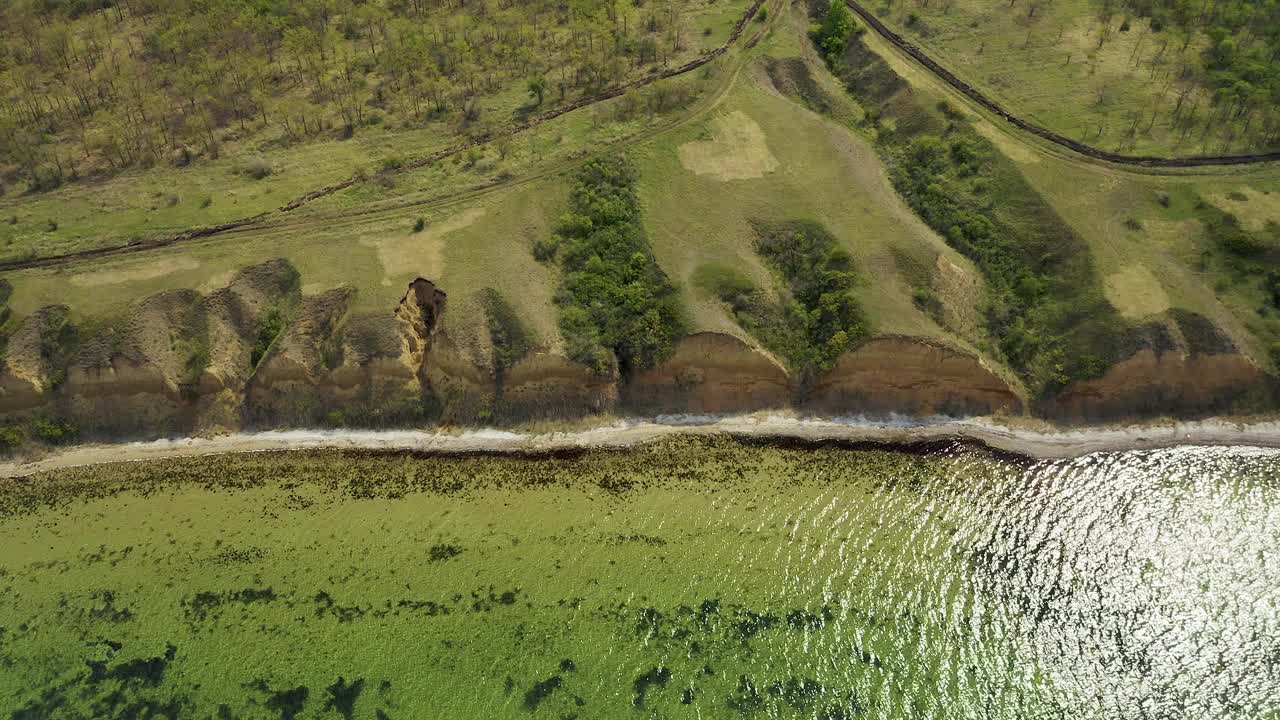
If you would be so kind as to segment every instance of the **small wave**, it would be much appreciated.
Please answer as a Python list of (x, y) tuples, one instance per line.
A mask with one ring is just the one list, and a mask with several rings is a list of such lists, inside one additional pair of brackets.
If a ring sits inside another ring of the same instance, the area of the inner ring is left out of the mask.
[(672, 414), (646, 418), (624, 418), (588, 429), (533, 432), (487, 427), (462, 430), (408, 430), (292, 429), (236, 433), (208, 438), (179, 437), (115, 444), (85, 445), (60, 449), (41, 458), (0, 463), (0, 477), (16, 477), (53, 469), (105, 463), (246, 452), (325, 449), (410, 450), (440, 452), (542, 452), (578, 448), (631, 446), (678, 435), (724, 435), (762, 439), (868, 442), (890, 445), (957, 440), (980, 443), (998, 450), (1033, 457), (1076, 457), (1098, 452), (1204, 445), (1280, 448), (1280, 420), (1245, 422), (1221, 419), (1111, 428), (1026, 429), (1002, 424), (997, 419), (895, 416), (873, 418), (861, 415), (826, 418), (779, 413), (760, 413), (749, 415)]

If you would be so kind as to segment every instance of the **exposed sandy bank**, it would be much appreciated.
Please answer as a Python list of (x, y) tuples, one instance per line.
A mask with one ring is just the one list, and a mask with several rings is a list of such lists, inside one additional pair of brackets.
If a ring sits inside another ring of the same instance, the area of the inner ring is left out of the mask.
[(723, 417), (672, 416), (641, 420), (623, 420), (591, 429), (543, 433), (529, 433), (490, 429), (459, 431), (411, 431), (303, 430), (232, 434), (211, 438), (182, 438), (123, 444), (75, 446), (35, 460), (0, 463), (0, 477), (17, 477), (61, 468), (115, 462), (129, 462), (230, 453), (315, 449), (352, 449), (449, 453), (490, 452), (496, 453), (539, 452), (578, 448), (623, 448), (678, 435), (702, 436), (720, 434), (744, 438), (819, 441), (871, 442), (898, 445), (954, 440), (977, 442), (996, 449), (1036, 458), (1076, 457), (1094, 452), (1160, 448), (1187, 445), (1229, 445), (1280, 448), (1280, 420), (1245, 423), (1213, 420), (1115, 428), (1045, 431), (1010, 428), (990, 419), (882, 422), (847, 419), (822, 420), (775, 414)]

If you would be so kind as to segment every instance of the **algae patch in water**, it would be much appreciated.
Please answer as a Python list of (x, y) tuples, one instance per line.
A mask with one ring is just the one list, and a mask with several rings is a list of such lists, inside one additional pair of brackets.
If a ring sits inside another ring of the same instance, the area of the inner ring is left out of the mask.
[[(340, 452), (262, 454), (75, 469), (4, 485), (0, 502), (0, 717), (524, 718), (529, 717), (877, 718), (1076, 717), (1141, 718), (1140, 708), (1180, 707), (1196, 718), (1266, 717), (1280, 696), (1280, 617), (1258, 594), (1280, 595), (1280, 567), (1268, 529), (1280, 526), (1280, 465), (1273, 454), (1228, 450), (1125, 453), (1061, 462), (1009, 463), (973, 448), (942, 448), (927, 456), (863, 449), (776, 447), (714, 439), (672, 441), (628, 451), (539, 458), (451, 457)], [(1184, 672), (1201, 657), (1225, 658), (1211, 674)]]

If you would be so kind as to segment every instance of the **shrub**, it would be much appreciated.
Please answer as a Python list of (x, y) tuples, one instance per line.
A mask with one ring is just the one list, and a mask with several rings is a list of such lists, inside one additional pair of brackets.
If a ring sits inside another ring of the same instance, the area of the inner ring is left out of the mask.
[(1140, 231), (1144, 229), (1144, 226), (1140, 219), (1129, 217), (1124, 222), (1125, 227), (1134, 231)]
[(959, 138), (952, 141), (949, 147), (949, 155), (952, 162), (955, 166), (962, 169), (965, 174), (974, 174), (977, 170), (978, 156), (972, 144), (966, 138)]
[(1210, 241), (1233, 255), (1247, 257), (1259, 255), (1268, 249), (1267, 244), (1240, 225), (1238, 219), (1232, 214), (1207, 205), (1203, 211), (1205, 230)]
[(23, 433), (19, 427), (10, 425), (8, 426), (0, 427), (0, 454), (10, 454), (21, 446), (24, 440)]
[(768, 7), (761, 7), (758, 13), (757, 18), (757, 22), (763, 23), (767, 21), (768, 17)]
[(815, 41), (823, 55), (830, 62), (834, 62), (845, 50), (849, 37), (858, 30), (852, 12), (843, 2), (833, 1), (829, 5), (822, 25), (815, 31), (814, 36)]
[(416, 233), (422, 232), (425, 228), (426, 224), (425, 218), (420, 217), (415, 220), (413, 227), (413, 232)]
[(939, 111), (947, 118), (953, 120), (959, 120), (965, 117), (964, 113), (945, 99), (938, 102), (936, 106)]
[(274, 308), (269, 311), (260, 324), (251, 353), (250, 362), (250, 367), (256, 369), (266, 356), (277, 338), (285, 328), (285, 318), (279, 309)]
[(535, 259), (540, 262), (548, 262), (554, 258), (558, 250), (560, 243), (560, 238), (557, 234), (544, 238), (536, 238), (533, 242), (532, 253)]
[(1171, 205), (1171, 197), (1169, 193), (1165, 192), (1158, 192), (1156, 195), (1156, 202), (1165, 208), (1169, 208)]
[(46, 222), (46, 232), (54, 232), (58, 230), (59, 224), (54, 220), (51, 219)]
[(203, 209), (210, 207), (213, 201), (212, 196), (206, 196), (201, 200), (200, 204), (200, 208)]
[(242, 167), (242, 172), (252, 178), (258, 180), (263, 179), (273, 174), (273, 168), (270, 162), (262, 156), (255, 156), (246, 160)]
[(173, 207), (177, 205), (180, 201), (180, 197), (175, 194), (168, 194), (165, 198), (165, 207)]
[(696, 285), (725, 301), (731, 303), (736, 299), (750, 294), (756, 291), (754, 284), (736, 269), (719, 263), (707, 263), (702, 265), (695, 271), (693, 280)]
[(1280, 309), (1280, 271), (1272, 270), (1266, 274), (1264, 281), (1264, 289), (1267, 299), (1273, 308)]
[(812, 374), (830, 369), (841, 354), (854, 346), (869, 334), (869, 324), (853, 293), (856, 281), (852, 258), (820, 224), (813, 222), (789, 222), (780, 224), (754, 223), (758, 234), (757, 250), (782, 277), (796, 306), (797, 332), (803, 335), (803, 347), (794, 350), (791, 359), (802, 371)]
[(393, 155), (382, 158), (381, 162), (381, 167), (383, 171), (390, 171), (397, 170), (403, 167), (404, 163), (403, 159), (397, 155)]
[(31, 432), (42, 442), (49, 444), (59, 444), (73, 439), (77, 433), (75, 426), (68, 421), (48, 418), (37, 418), (31, 422)]
[(529, 333), (512, 307), (493, 288), (486, 288), (481, 291), (481, 303), (485, 311), (493, 352), (493, 362), (499, 376), (521, 359), (532, 349), (532, 341)]

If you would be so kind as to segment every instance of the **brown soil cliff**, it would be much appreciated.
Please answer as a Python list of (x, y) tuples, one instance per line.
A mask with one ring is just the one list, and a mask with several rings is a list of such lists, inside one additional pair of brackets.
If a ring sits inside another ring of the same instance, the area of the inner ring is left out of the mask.
[[(681, 338), (666, 362), (626, 379), (614, 368), (602, 374), (549, 351), (534, 349), (501, 372), (451, 340), (441, 319), (447, 310), (447, 294), (422, 277), (410, 284), (400, 304), (383, 312), (352, 314), (356, 291), (346, 286), (303, 297), (297, 272), (282, 260), (242, 269), (226, 287), (204, 295), (191, 290), (167, 291), (139, 301), (125, 321), (75, 328), (64, 306), (48, 306), (12, 324), (0, 370), (0, 413), (13, 419), (35, 414), (64, 417), (93, 434), (200, 432), (299, 425), (412, 425), (433, 422), (470, 424), (538, 418), (570, 418), (596, 414), (726, 414), (790, 408), (834, 416), (855, 414), (972, 415), (1026, 412), (1020, 393), (975, 355), (932, 340), (902, 336), (877, 336), (842, 356), (830, 372), (804, 384), (769, 354), (729, 334), (705, 332)], [(1166, 345), (1144, 348), (1095, 379), (1075, 383), (1034, 408), (1038, 414), (1058, 419), (1087, 420), (1149, 414), (1208, 412), (1231, 408), (1240, 397), (1272, 382), (1265, 372), (1212, 330), (1175, 317), (1179, 329)]]
[(1023, 406), (1022, 401), (1006, 382), (994, 373), (976, 356), (925, 339), (897, 336), (886, 336), (873, 339), (841, 357), (834, 368), (818, 380), (809, 395), (809, 406), (828, 414), (837, 415), (853, 412), (880, 413), (898, 413), (922, 416), (941, 414), (952, 415), (985, 415), (998, 412), (1019, 413)]

